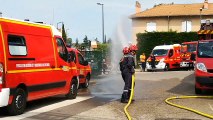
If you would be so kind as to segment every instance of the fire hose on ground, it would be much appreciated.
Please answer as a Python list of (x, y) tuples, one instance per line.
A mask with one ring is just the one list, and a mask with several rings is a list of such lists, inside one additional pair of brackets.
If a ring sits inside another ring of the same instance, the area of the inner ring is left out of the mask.
[(132, 75), (132, 81), (131, 88), (131, 92), (129, 100), (127, 104), (124, 108), (124, 113), (125, 111), (126, 117), (129, 119), (127, 120), (132, 120), (131, 116), (130, 115), (127, 110), (127, 109), (131, 103), (132, 101), (132, 99), (134, 95), (134, 87), (135, 75)]
[(207, 99), (213, 98), (213, 96), (178, 96), (176, 97), (171, 97), (166, 99), (165, 102), (170, 105), (173, 106), (183, 109), (190, 111), (203, 116), (209, 118), (213, 119), (213, 115), (210, 115), (200, 111), (184, 106), (181, 106), (181, 105), (170, 102), (168, 101), (175, 99), (181, 99), (196, 98), (209, 98)]
[[(166, 103), (172, 106), (173, 106), (183, 109), (190, 111), (203, 116), (209, 118), (213, 119), (213, 115), (210, 115), (200, 111), (184, 106), (170, 102), (170, 100), (178, 99), (182, 99), (197, 98), (205, 98), (212, 99), (213, 97), (213, 96), (177, 96), (173, 97), (170, 97), (165, 100)], [(132, 99), (134, 95), (134, 87), (135, 75), (132, 75), (132, 79), (131, 92), (129, 100), (127, 104), (124, 108), (124, 110), (125, 114), (128, 119), (128, 120), (132, 120), (131, 116), (130, 115), (127, 110), (127, 109), (131, 103), (132, 101)]]

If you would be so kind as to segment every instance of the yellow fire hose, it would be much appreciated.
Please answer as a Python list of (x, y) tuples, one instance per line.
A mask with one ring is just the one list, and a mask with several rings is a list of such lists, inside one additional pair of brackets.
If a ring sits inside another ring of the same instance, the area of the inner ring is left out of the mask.
[[(171, 97), (166, 99), (165, 102), (170, 105), (173, 106), (183, 109), (190, 111), (203, 116), (209, 118), (213, 119), (213, 115), (210, 115), (200, 111), (187, 107), (183, 106), (170, 102), (168, 101), (175, 99), (181, 99), (196, 98), (209, 98), (207, 99), (213, 98), (213, 96), (177, 96), (175, 97)], [(124, 111), (128, 119), (128, 120), (132, 120), (131, 116), (130, 115), (127, 110), (127, 109), (131, 103), (132, 101), (132, 99), (134, 95), (134, 87), (135, 75), (132, 75), (132, 79), (131, 92), (129, 100), (127, 104), (124, 108)]]
[(213, 119), (213, 115), (210, 115), (199, 111), (194, 109), (183, 106), (176, 104), (175, 104), (171, 102), (168, 101), (175, 99), (180, 99), (195, 98), (213, 98), (213, 96), (178, 96), (176, 97), (171, 97), (166, 99), (165, 102), (170, 105), (183, 109), (196, 113), (205, 117), (207, 117)]
[(132, 75), (132, 79), (131, 92), (129, 100), (127, 104), (124, 108), (124, 111), (128, 119), (128, 120), (132, 120), (131, 116), (130, 115), (127, 110), (127, 109), (131, 103), (134, 93), (134, 87), (135, 75)]

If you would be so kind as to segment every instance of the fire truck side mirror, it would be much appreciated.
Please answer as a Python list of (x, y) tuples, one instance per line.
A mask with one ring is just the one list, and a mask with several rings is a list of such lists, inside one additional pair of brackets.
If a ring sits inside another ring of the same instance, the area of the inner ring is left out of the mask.
[(169, 53), (169, 57), (172, 57), (172, 53)]
[(71, 56), (69, 52), (68, 55), (68, 60), (67, 60), (70, 64), (71, 60)]
[(75, 57), (72, 53), (68, 53), (68, 62), (74, 61)]
[(169, 56), (169, 58), (173, 56), (173, 50), (170, 50), (169, 53), (168, 58)]
[(85, 60), (84, 63), (85, 67), (86, 66), (88, 65), (88, 61)]

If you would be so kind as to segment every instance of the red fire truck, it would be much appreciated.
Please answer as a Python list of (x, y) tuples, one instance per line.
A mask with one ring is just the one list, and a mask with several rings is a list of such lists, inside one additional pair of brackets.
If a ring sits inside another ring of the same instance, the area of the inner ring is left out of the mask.
[(89, 64), (88, 65), (88, 61), (85, 60), (83, 56), (77, 49), (73, 48), (68, 48), (68, 50), (71, 55), (71, 56), (75, 57), (73, 59), (76, 65), (77, 69), (78, 77), (79, 77), (79, 81), (80, 85), (84, 88), (87, 88), (89, 85), (89, 83), (91, 75), (91, 68)]
[(195, 74), (195, 93), (197, 94), (201, 94), (203, 90), (213, 90), (213, 63), (212, 65), (213, 59), (213, 20), (205, 20), (201, 21), (201, 30), (198, 31), (199, 39), (197, 47), (196, 63)]
[(18, 20), (5, 18), (0, 18), (0, 84), (0, 107), (7, 106), (7, 110), (11, 115), (15, 115), (22, 114), (24, 111), (26, 106), (26, 102), (47, 97), (56, 95), (63, 94), (68, 98), (74, 99), (77, 95), (77, 85), (78, 85), (76, 68), (70, 64), (71, 61), (67, 50), (61, 35), (55, 27), (47, 25), (25, 21)]
[(165, 70), (165, 71), (176, 68), (179, 68), (180, 64), (180, 44), (175, 44), (171, 45), (162, 45), (154, 47), (154, 49), (153, 49), (151, 54), (153, 54), (156, 58), (155, 64), (155, 68), (152, 68), (151, 65), (151, 60), (150, 56), (147, 60), (146, 67), (147, 71), (156, 70)]
[(191, 42), (185, 42), (181, 44), (181, 52), (180, 56), (181, 60), (180, 65), (181, 68), (193, 69), (194, 67), (195, 58), (197, 43), (197, 41), (193, 41)]

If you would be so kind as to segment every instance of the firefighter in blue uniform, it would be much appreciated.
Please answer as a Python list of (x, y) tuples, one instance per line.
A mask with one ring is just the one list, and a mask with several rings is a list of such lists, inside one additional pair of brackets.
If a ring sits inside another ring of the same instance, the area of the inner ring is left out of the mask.
[(121, 102), (124, 103), (128, 103), (130, 97), (131, 89), (132, 79), (132, 75), (133, 75), (135, 71), (134, 68), (135, 66), (133, 54), (132, 52), (134, 51), (130, 48), (126, 47), (123, 50), (123, 54), (124, 54), (120, 62), (120, 68), (123, 80), (124, 80), (125, 84), (123, 92), (121, 99)]

